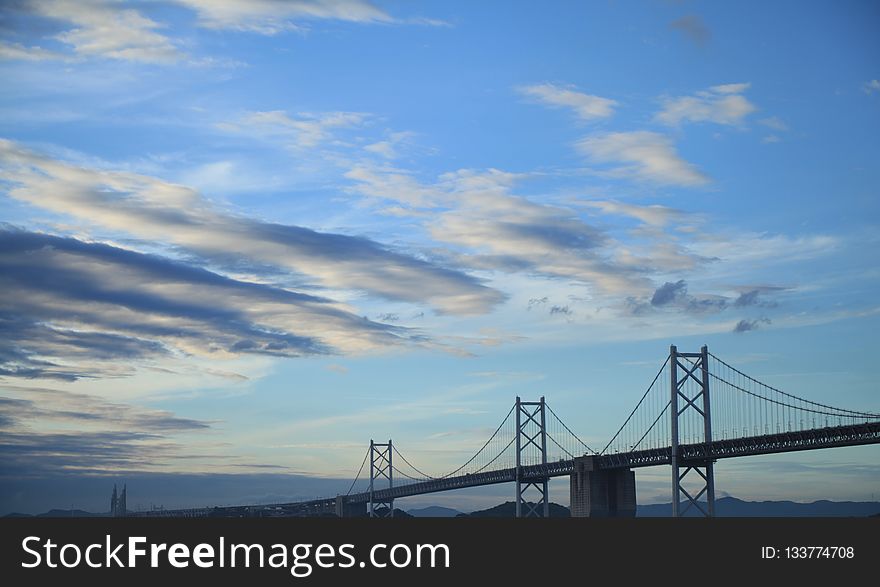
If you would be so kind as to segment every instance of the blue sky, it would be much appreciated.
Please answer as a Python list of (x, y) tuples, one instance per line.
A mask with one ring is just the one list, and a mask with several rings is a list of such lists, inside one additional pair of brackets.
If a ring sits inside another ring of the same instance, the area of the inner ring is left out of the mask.
[[(117, 1), (21, 0), (0, 8), (0, 172), (3, 342), (0, 346), (4, 467), (3, 511), (40, 510), (68, 504), (27, 499), (28, 487), (104, 476), (113, 480), (152, 474), (297, 475), (326, 478), (329, 494), (355, 473), (369, 439), (391, 438), (428, 473), (452, 469), (478, 448), (518, 396), (546, 399), (586, 442), (604, 446), (650, 382), (673, 342), (686, 351), (707, 343), (713, 353), (763, 381), (808, 399), (877, 413), (878, 237), (880, 166), (880, 9), (872, 2), (427, 2), (183, 0)], [(869, 499), (880, 490), (880, 457), (875, 446), (740, 460), (718, 465), (718, 488), (745, 499)], [(638, 471), (640, 501), (668, 500), (668, 470)], [(449, 504), (493, 503), (513, 490), (443, 499)], [(165, 505), (199, 502), (189, 486)], [(552, 498), (566, 502), (564, 486)]]

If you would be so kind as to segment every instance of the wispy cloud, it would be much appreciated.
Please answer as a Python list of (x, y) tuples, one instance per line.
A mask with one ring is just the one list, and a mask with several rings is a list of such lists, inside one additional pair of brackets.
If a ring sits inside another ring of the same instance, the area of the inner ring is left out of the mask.
[(781, 142), (781, 138), (778, 133), (782, 133), (789, 130), (788, 125), (783, 121), (777, 117), (774, 116), (757, 120), (760, 124), (771, 129), (776, 132), (765, 136), (762, 138), (762, 142), (768, 144)]
[(608, 173), (615, 177), (636, 179), (664, 185), (697, 186), (708, 184), (710, 180), (692, 164), (681, 158), (670, 139), (661, 134), (649, 131), (633, 131), (602, 134), (589, 136), (577, 142), (577, 149), (597, 163), (622, 163), (623, 165), (611, 168)]
[[(110, 0), (27, 0), (15, 3), (9, 9), (41, 21), (33, 29), (42, 31), (61, 28), (29, 43), (0, 42), (0, 59), (33, 61), (99, 58), (157, 64), (170, 64), (184, 61), (187, 55), (180, 47), (193, 44), (188, 40), (174, 37), (170, 26), (147, 17), (137, 4)], [(325, 20), (359, 23), (395, 23), (437, 26), (447, 26), (444, 21), (422, 17), (401, 20), (393, 17), (384, 10), (365, 0), (169, 0), (194, 12), (199, 26), (210, 29), (243, 31), (272, 35), (285, 31), (304, 30), (310, 22)], [(222, 65), (230, 63), (209, 58), (185, 61), (191, 65)], [(59, 44), (71, 52), (67, 53), (46, 47), (46, 43)]]
[(58, 52), (45, 49), (37, 46), (29, 47), (23, 45), (19, 43), (13, 43), (0, 40), (0, 60), (44, 61), (47, 60), (66, 60), (70, 57)]
[(333, 372), (343, 375), (348, 374), (349, 370), (346, 366), (338, 364), (331, 364), (326, 366), (326, 370)]
[(666, 206), (658, 205), (639, 205), (610, 200), (608, 201), (597, 201), (582, 202), (582, 205), (598, 209), (606, 214), (627, 216), (635, 218), (648, 225), (660, 227), (665, 226), (674, 220), (682, 218), (684, 215), (678, 210)]
[(400, 145), (405, 144), (413, 135), (413, 133), (407, 132), (396, 132), (390, 134), (387, 139), (366, 145), (364, 148), (365, 151), (379, 155), (384, 158), (389, 159), (396, 159), (399, 155), (398, 149)]
[(743, 333), (759, 329), (762, 324), (771, 324), (771, 320), (766, 318), (751, 320), (740, 320), (733, 328), (732, 332), (737, 333)]
[(677, 301), (685, 299), (687, 295), (687, 287), (684, 280), (680, 280), (674, 283), (670, 282), (665, 283), (655, 291), (651, 299), (651, 304), (655, 306), (663, 306), (671, 304)]
[(550, 308), (549, 313), (551, 315), (571, 316), (575, 312), (567, 305), (555, 305)]
[[(688, 284), (683, 278), (673, 282), (667, 281), (657, 288), (649, 299), (629, 298), (625, 307), (629, 313), (636, 316), (645, 316), (657, 311), (673, 311), (696, 315), (711, 315), (732, 309), (759, 308), (770, 309), (779, 306), (773, 299), (766, 299), (773, 294), (784, 291), (789, 288), (778, 286), (742, 286), (735, 289), (740, 292), (734, 299), (732, 296), (707, 293), (692, 295), (688, 290)], [(742, 332), (748, 329), (756, 329), (762, 323), (770, 324), (769, 319), (763, 318), (757, 320), (742, 320), (735, 328), (735, 332)]]
[[(84, 2), (73, 0), (31, 0), (21, 6), (33, 17), (42, 18), (61, 24), (63, 30), (53, 35), (51, 40), (67, 46), (77, 58), (100, 58), (151, 63), (171, 63), (179, 60), (184, 56), (169, 37), (159, 32), (164, 26), (132, 8), (124, 7), (119, 3), (101, 0), (92, 0)], [(37, 46), (26, 47), (15, 44), (5, 44), (0, 54), (7, 59), (41, 60), (59, 58), (65, 58), (64, 54)]]
[(316, 20), (336, 20), (361, 23), (388, 23), (394, 20), (388, 13), (369, 2), (364, 0), (298, 0), (282, 2), (275, 0), (173, 0), (192, 9), (197, 13), (200, 25), (207, 28), (239, 30), (271, 35), (285, 31), (301, 29), (304, 22)]
[(777, 264), (816, 259), (839, 249), (843, 243), (840, 238), (825, 234), (809, 234), (794, 236), (778, 234), (742, 232), (735, 235), (722, 235), (707, 233), (702, 234), (692, 242), (692, 247), (697, 254), (705, 257), (722, 259), (728, 263), (745, 267), (754, 267), (759, 261), (764, 265)]
[[(486, 171), (464, 170), (444, 174), (437, 183), (423, 186), (410, 177), (395, 172), (385, 173), (378, 169), (360, 169), (348, 176), (359, 181), (355, 189), (369, 197), (391, 199), (409, 207), (425, 206), (434, 211), (425, 219), (425, 227), (432, 239), (451, 246), (451, 252), (436, 252), (457, 264), (477, 269), (568, 278), (593, 285), (604, 292), (647, 288), (644, 277), (630, 267), (613, 263), (612, 256), (613, 244), (604, 232), (582, 221), (574, 210), (538, 202), (516, 195), (512, 189), (520, 177), (516, 174), (491, 169)], [(412, 185), (416, 190), (404, 189)]]
[(92, 225), (123, 232), (153, 241), (177, 245), (210, 262), (226, 266), (255, 261), (316, 280), (324, 287), (362, 291), (385, 298), (415, 303), (429, 303), (442, 313), (469, 314), (486, 312), (505, 297), (472, 276), (391, 250), (367, 238), (319, 232), (303, 227), (265, 222), (223, 212), (192, 188), (129, 172), (106, 171), (64, 163), (32, 152), (9, 141), (0, 141), (0, 176), (12, 186), (8, 194), (18, 200), (55, 212), (74, 216)]
[(740, 293), (732, 305), (739, 307), (757, 306), (762, 307), (775, 307), (777, 304), (773, 301), (769, 301), (765, 299), (767, 295), (785, 291), (789, 288), (778, 286), (753, 286), (741, 288)]
[[(3, 476), (40, 476), (46, 474), (99, 474), (123, 470), (159, 470), (174, 466), (175, 461), (203, 458), (229, 461), (229, 455), (208, 446), (207, 440), (192, 442), (197, 435), (211, 429), (212, 422), (180, 417), (170, 412), (110, 401), (97, 396), (42, 387), (3, 385), (0, 389), (0, 408), (4, 417), (0, 421), (0, 454), (3, 458)], [(189, 437), (186, 443), (176, 440), (181, 434)]]
[(0, 231), (0, 283), (7, 294), (0, 305), (0, 317), (5, 335), (0, 354), (0, 374), (8, 377), (70, 379), (82, 377), (129, 375), (137, 363), (172, 355), (193, 355), (221, 358), (250, 354), (291, 357), (338, 352), (353, 352), (403, 343), (411, 334), (403, 329), (372, 322), (325, 299), (260, 284), (242, 282), (173, 261), (105, 245), (23, 231), (7, 229)]
[(189, 432), (209, 429), (211, 424), (205, 421), (179, 417), (168, 411), (149, 409), (133, 405), (108, 401), (96, 396), (55, 389), (4, 385), (0, 390), (5, 395), (15, 397), (0, 397), (3, 413), (8, 419), (4, 429), (29, 425), (33, 420), (39, 420), (44, 427), (49, 422), (59, 425), (70, 425), (82, 427), (97, 426), (105, 428), (127, 430), (136, 429), (152, 434), (158, 433)]
[(531, 310), (534, 308), (541, 307), (548, 303), (550, 297), (544, 296), (540, 298), (532, 298), (528, 300), (527, 310)]
[(712, 35), (710, 30), (700, 16), (691, 14), (692, 15), (686, 15), (673, 21), (669, 24), (670, 28), (678, 31), (685, 37), (697, 45), (702, 47), (708, 44)]
[(167, 441), (163, 436), (132, 430), (117, 430), (113, 431), (65, 431), (38, 433), (24, 431), (16, 432), (5, 432), (0, 440), (0, 453), (4, 462), (4, 473), (9, 474), (22, 474), (39, 475), (48, 472), (91, 474), (123, 470), (161, 470), (177, 459), (183, 446)]
[(683, 279), (676, 282), (667, 282), (656, 289), (650, 300), (650, 305), (656, 308), (672, 307), (693, 314), (701, 314), (719, 312), (728, 307), (728, 300), (724, 296), (714, 295), (702, 295), (696, 296), (689, 294), (687, 284)]
[(663, 100), (663, 109), (654, 117), (657, 122), (672, 126), (676, 126), (686, 122), (711, 122), (724, 125), (740, 125), (748, 115), (756, 111), (755, 105), (742, 95), (749, 87), (750, 83), (737, 83), (714, 86), (705, 91), (701, 91), (692, 96), (669, 98)]
[[(357, 182), (350, 192), (363, 194), (378, 211), (386, 209), (385, 199), (393, 202), (435, 241), (449, 248), (433, 248), (433, 255), (455, 265), (490, 272), (494, 283), (505, 285), (517, 307), (530, 310), (531, 320), (548, 314), (553, 305), (557, 307), (555, 314), (590, 321), (594, 326), (606, 316), (617, 315), (621, 320), (646, 319), (674, 330), (674, 315), (688, 314), (696, 328), (716, 328), (727, 332), (733, 326), (714, 317), (733, 308), (773, 308), (778, 304), (770, 297), (784, 287), (771, 285), (730, 285), (744, 279), (753, 283), (755, 262), (785, 264), (823, 255), (836, 245), (835, 239), (819, 235), (752, 234), (716, 226), (711, 232), (705, 229), (706, 217), (666, 206), (611, 200), (561, 199), (533, 193), (528, 197), (518, 194), (520, 184), (534, 177), (497, 170), (461, 170), (442, 175), (436, 182), (424, 183), (400, 169), (361, 166), (347, 176)], [(564, 278), (570, 286), (588, 286), (590, 294), (584, 299), (565, 303), (561, 295), (547, 296), (554, 279)], [(701, 272), (693, 292), (688, 291), (687, 278), (698, 268)], [(633, 220), (622, 226), (616, 216)], [(571, 314), (561, 311), (567, 306)]]
[(615, 242), (613, 257), (616, 263), (649, 274), (656, 273), (675, 274), (711, 264), (714, 260), (697, 254), (691, 249), (687, 239), (680, 238), (685, 234), (694, 235), (699, 233), (704, 220), (703, 216), (656, 204), (639, 204), (610, 200), (575, 200), (575, 205), (615, 218), (602, 220), (619, 226), (619, 217), (630, 218), (638, 222), (626, 224), (626, 235)]
[(868, 81), (863, 84), (863, 91), (867, 94), (871, 94), (876, 92), (880, 92), (880, 80), (876, 79), (873, 79)]
[(345, 173), (345, 177), (356, 182), (356, 187), (351, 190), (369, 198), (394, 201), (405, 204), (408, 208), (400, 210), (400, 215), (419, 213), (411, 208), (437, 208), (449, 203), (449, 194), (439, 186), (427, 185), (422, 184), (409, 173), (403, 170), (389, 167), (377, 167), (364, 164), (358, 164)]
[(610, 117), (618, 103), (614, 100), (580, 92), (569, 86), (562, 86), (549, 83), (526, 86), (518, 88), (520, 93), (541, 103), (555, 107), (570, 108), (580, 120), (588, 121)]
[(247, 114), (237, 121), (220, 123), (216, 126), (222, 130), (253, 136), (280, 140), (285, 146), (295, 149), (311, 148), (332, 139), (334, 130), (355, 128), (363, 124), (367, 118), (366, 114), (351, 112), (333, 112), (316, 114), (304, 113), (292, 116), (282, 111), (261, 111)]
[(458, 257), (458, 261), (473, 267), (511, 272), (534, 273), (556, 277), (564, 277), (591, 284), (605, 291), (621, 291), (640, 287), (641, 277), (622, 266), (615, 266), (608, 256), (608, 236), (598, 229), (583, 222), (571, 210), (527, 200), (509, 192), (515, 177), (494, 171), (485, 174), (465, 171), (447, 177), (460, 199), (456, 207), (439, 215), (428, 227), (433, 239), (470, 250)]
[(776, 131), (783, 132), (789, 130), (787, 125), (784, 121), (777, 117), (774, 116), (761, 119), (757, 122), (771, 129)]

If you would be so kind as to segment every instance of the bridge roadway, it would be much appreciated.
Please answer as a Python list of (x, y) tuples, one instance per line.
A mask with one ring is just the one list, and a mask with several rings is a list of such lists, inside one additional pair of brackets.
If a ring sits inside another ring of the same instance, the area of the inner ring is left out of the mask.
[[(686, 467), (720, 459), (807, 450), (880, 443), (880, 421), (871, 423), (836, 426), (809, 430), (762, 435), (726, 440), (716, 440), (710, 443), (679, 444), (679, 457), (681, 465)], [(430, 493), (516, 481), (516, 468), (505, 468), (496, 470), (428, 480), (373, 491), (373, 501), (378, 502)], [(129, 515), (191, 517), (219, 516), (288, 515), (301, 516), (327, 514), (335, 511), (336, 497), (309, 501), (267, 505), (241, 506), (135, 513)], [(598, 456), (600, 469), (637, 468), (671, 464), (671, 447), (621, 453), (605, 454)], [(569, 459), (543, 464), (522, 466), (522, 479), (527, 480), (570, 475), (574, 469), (574, 459)], [(353, 504), (370, 502), (369, 491), (342, 496), (346, 503)]]
[[(880, 442), (880, 422), (850, 425), (716, 441), (709, 443), (679, 444), (679, 458), (682, 466), (727, 458), (876, 443)], [(374, 491), (374, 501), (394, 499), (434, 492), (516, 481), (516, 468), (509, 468), (453, 477), (435, 479)], [(636, 468), (671, 464), (671, 446), (663, 448), (603, 455), (599, 456), (599, 469)], [(544, 464), (522, 466), (522, 479), (527, 480), (570, 475), (574, 469), (574, 461), (570, 459)], [(348, 503), (368, 502), (370, 498), (369, 491), (348, 496)]]

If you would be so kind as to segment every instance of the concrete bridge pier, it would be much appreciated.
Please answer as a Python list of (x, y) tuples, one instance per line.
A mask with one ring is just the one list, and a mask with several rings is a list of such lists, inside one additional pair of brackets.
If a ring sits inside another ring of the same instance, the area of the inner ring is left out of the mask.
[(570, 476), (570, 490), (571, 496), (570, 507), (571, 517), (636, 517), (636, 497), (635, 474), (631, 469), (600, 470), (598, 464), (598, 456), (586, 456), (574, 458), (574, 471)]
[(350, 503), (346, 498), (346, 496), (340, 495), (336, 497), (335, 508), (335, 512), (336, 516), (341, 518), (358, 517), (363, 517), (367, 514), (366, 503)]

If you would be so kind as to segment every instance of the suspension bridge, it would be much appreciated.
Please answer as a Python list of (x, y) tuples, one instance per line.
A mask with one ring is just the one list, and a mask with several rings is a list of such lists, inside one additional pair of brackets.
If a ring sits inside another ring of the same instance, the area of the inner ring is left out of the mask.
[(880, 414), (839, 408), (799, 397), (762, 383), (710, 353), (704, 345), (699, 352), (681, 352), (673, 345), (665, 362), (614, 436), (602, 447), (589, 447), (552, 409), (542, 396), (538, 401), (522, 401), (519, 396), (487, 441), (463, 465), (439, 475), (426, 474), (391, 441), (370, 443), (359, 470), (347, 493), (322, 499), (278, 504), (127, 513), (131, 516), (201, 517), (210, 516), (295, 516), (318, 515), (393, 517), (394, 500), (417, 495), (502, 483), (515, 483), (516, 517), (549, 517), (549, 478), (569, 476), (572, 516), (623, 517), (636, 515), (635, 468), (671, 466), (672, 516), (683, 516), (691, 510), (710, 518), (715, 512), (714, 463), (729, 458), (880, 443)]

